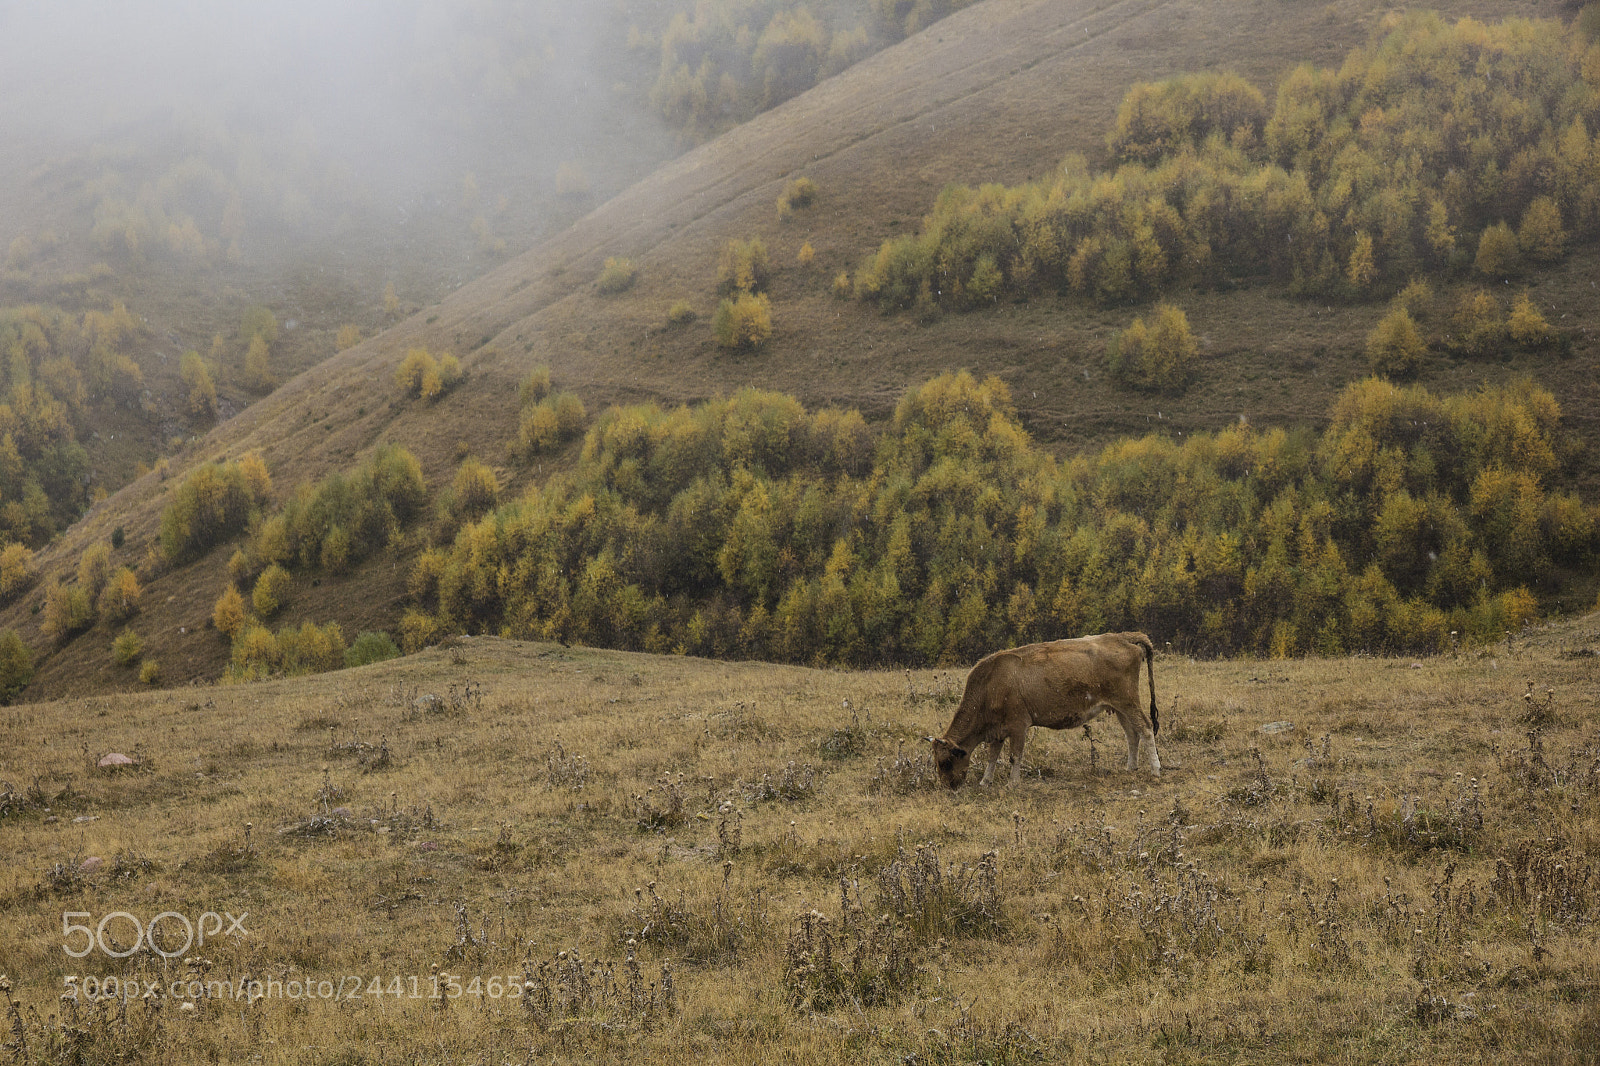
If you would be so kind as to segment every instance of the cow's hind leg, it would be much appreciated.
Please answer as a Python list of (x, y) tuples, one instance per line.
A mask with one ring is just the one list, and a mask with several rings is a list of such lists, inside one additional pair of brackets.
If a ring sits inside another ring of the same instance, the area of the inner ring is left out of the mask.
[(1122, 714), (1117, 714), (1118, 719), (1124, 731), (1127, 744), (1126, 770), (1135, 771), (1137, 767), (1137, 756), (1141, 738), (1138, 726), (1130, 715)]
[(1001, 737), (988, 742), (988, 756), (986, 768), (983, 776), (979, 783), (980, 787), (987, 787), (992, 783), (995, 766), (999, 759), (1005, 738)]
[(1127, 768), (1131, 772), (1138, 768), (1140, 751), (1142, 746), (1144, 766), (1153, 776), (1160, 776), (1161, 768), (1155, 742), (1155, 736), (1152, 729), (1141, 721), (1142, 716), (1119, 713), (1117, 717), (1124, 730), (1128, 745)]

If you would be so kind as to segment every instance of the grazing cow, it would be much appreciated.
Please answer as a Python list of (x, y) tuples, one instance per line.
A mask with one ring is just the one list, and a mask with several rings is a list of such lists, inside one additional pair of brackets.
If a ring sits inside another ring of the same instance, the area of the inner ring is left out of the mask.
[[(1128, 770), (1135, 770), (1142, 742), (1145, 768), (1158, 777), (1161, 770), (1155, 743), (1159, 720), (1155, 699), (1151, 640), (1143, 633), (1115, 633), (1060, 640), (996, 652), (982, 659), (969, 673), (961, 703), (943, 736), (932, 739), (934, 763), (942, 783), (957, 789), (966, 778), (974, 748), (983, 742), (989, 745), (988, 764), (980, 784), (989, 785), (1004, 741), (1010, 738), (1010, 783), (1019, 783), (1025, 741), (1032, 725), (1064, 730), (1087, 724), (1109, 709), (1120, 721), (1128, 741)], [(1145, 715), (1137, 682), (1142, 662), (1149, 673), (1150, 711)]]

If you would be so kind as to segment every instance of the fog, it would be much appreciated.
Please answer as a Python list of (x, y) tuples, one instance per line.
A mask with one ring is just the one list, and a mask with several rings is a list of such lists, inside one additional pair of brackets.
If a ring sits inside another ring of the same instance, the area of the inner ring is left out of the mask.
[(531, 189), (547, 184), (563, 161), (599, 176), (597, 194), (639, 177), (671, 152), (670, 138), (646, 112), (642, 90), (654, 73), (647, 56), (633, 55), (637, 70), (617, 70), (627, 29), (615, 5), (513, 0), (279, 0), (271, 4), (219, 4), (205, 0), (70, 0), (41, 4), (0, 2), (0, 133), (11, 150), (36, 158), (9, 160), (12, 168), (80, 155), (111, 156), (130, 183), (149, 180), (172, 162), (195, 155), (231, 177), (248, 167), (272, 172), (272, 197), (290, 189), (313, 209), (412, 202), (430, 196), (445, 203), (458, 194), (465, 174), (471, 173), (490, 202), (502, 196), (502, 214), (531, 211)]

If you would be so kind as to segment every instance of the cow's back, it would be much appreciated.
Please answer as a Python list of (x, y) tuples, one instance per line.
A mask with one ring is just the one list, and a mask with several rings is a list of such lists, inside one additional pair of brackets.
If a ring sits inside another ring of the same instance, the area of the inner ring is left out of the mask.
[(1011, 679), (1014, 694), (1025, 704), (1034, 724), (1058, 728), (1072, 728), (1088, 719), (1094, 707), (1104, 702), (1131, 711), (1137, 709), (1139, 670), (1145, 660), (1144, 647), (1137, 641), (1143, 634), (1104, 634), (1025, 646), (1014, 651), (1019, 667)]

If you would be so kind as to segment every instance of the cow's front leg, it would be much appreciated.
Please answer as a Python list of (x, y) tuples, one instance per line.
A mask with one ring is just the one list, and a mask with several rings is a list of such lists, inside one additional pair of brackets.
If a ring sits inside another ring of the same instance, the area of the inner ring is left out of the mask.
[(1005, 737), (988, 742), (988, 756), (986, 768), (983, 776), (979, 783), (980, 787), (987, 787), (992, 783), (995, 766), (999, 759)]
[(1012, 732), (1010, 736), (1010, 774), (1009, 785), (1014, 786), (1020, 785), (1023, 755), (1028, 729), (1024, 726), (1021, 730)]

